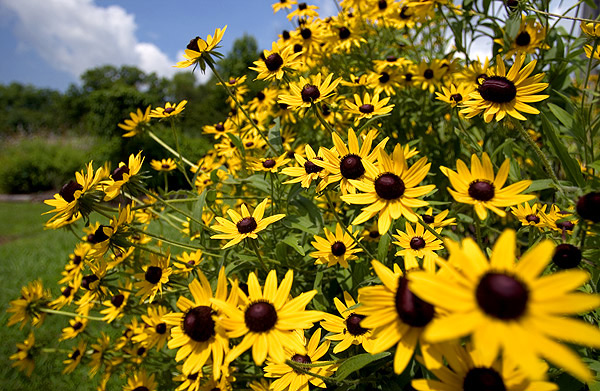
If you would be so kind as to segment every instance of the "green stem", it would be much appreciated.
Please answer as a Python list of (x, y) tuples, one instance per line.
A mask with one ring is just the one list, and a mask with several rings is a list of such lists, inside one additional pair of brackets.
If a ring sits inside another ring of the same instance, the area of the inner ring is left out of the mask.
[(261, 255), (257, 245), (253, 239), (247, 238), (247, 240), (257, 256), (257, 257), (263, 268), (268, 274), (269, 270)]
[(352, 381), (344, 380), (340, 380), (323, 376), (308, 370), (295, 361), (290, 360), (286, 360), (285, 363), (296, 371), (303, 373), (312, 377), (318, 378), (324, 382), (329, 383), (341, 385), (345, 384), (348, 385), (355, 385), (361, 382), (358, 380)]
[(168, 181), (167, 172), (165, 171), (164, 173), (163, 171), (165, 183), (165, 193), (168, 193)]
[(181, 170), (183, 173), (189, 185), (193, 188), (194, 186), (189, 177), (187, 173), (187, 171), (183, 163), (183, 157), (181, 153), (177, 132), (175, 128), (175, 122), (173, 117), (172, 116), (170, 121), (172, 133), (175, 140), (175, 142), (177, 154), (178, 159), (181, 166)]
[(337, 134), (336, 130), (323, 118), (317, 106), (318, 105), (312, 104), (311, 107), (314, 112), (316, 116), (324, 127), (331, 133), (329, 134)]
[(443, 242), (444, 240), (444, 238), (437, 232), (432, 228), (431, 228), (429, 224), (428, 224), (423, 220), (421, 216), (417, 215), (418, 222), (428, 231), (433, 234), (436, 238)]
[(543, 152), (531, 137), (524, 129), (522, 125), (519, 120), (515, 120), (511, 122), (514, 124), (520, 135), (529, 145), (534, 151), (541, 162), (545, 170), (551, 179), (558, 185), (559, 185), (558, 179), (555, 174), (551, 166), (549, 161)]
[(103, 321), (103, 318), (78, 314), (59, 310), (48, 309), (44, 308), (45, 309), (40, 309), (41, 312), (72, 317), (79, 317), (91, 320), (102, 321)]
[[(160, 145), (172, 154), (177, 157), (179, 157), (179, 155), (177, 152), (151, 131), (149, 129), (148, 134), (148, 135)], [(181, 157), (181, 160), (187, 164), (192, 167), (195, 167), (196, 165), (190, 161), (183, 157)]]
[(473, 219), (475, 224), (476, 232), (476, 240), (480, 248), (483, 249), (482, 239), (481, 234), (481, 222), (477, 214), (473, 208)]
[(555, 14), (535, 9), (535, 8), (530, 7), (526, 7), (527, 10), (537, 13), (557, 18), (566, 19), (577, 21), (580, 21), (592, 23), (598, 23), (598, 21), (596, 20), (586, 19), (584, 18), (572, 17), (564, 15)]

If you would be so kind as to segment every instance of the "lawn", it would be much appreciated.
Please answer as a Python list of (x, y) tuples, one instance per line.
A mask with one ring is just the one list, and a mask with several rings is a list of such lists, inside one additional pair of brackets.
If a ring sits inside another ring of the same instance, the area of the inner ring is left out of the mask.
[[(86, 374), (86, 368), (80, 368), (74, 373), (65, 377), (61, 373), (64, 366), (62, 362), (66, 357), (66, 353), (47, 353), (36, 359), (36, 367), (30, 379), (12, 367), (8, 357), (16, 352), (16, 343), (24, 341), (30, 330), (29, 324), (19, 331), (18, 325), (7, 328), (6, 324), (10, 314), (5, 313), (10, 301), (19, 297), (21, 287), (31, 281), (40, 278), (46, 288), (51, 288), (54, 297), (58, 294), (56, 284), (66, 261), (76, 242), (74, 234), (64, 231), (48, 231), (43, 229), (43, 224), (48, 218), (40, 215), (50, 207), (40, 203), (0, 203), (0, 274), (4, 282), (0, 285), (0, 324), (4, 326), (0, 330), (0, 338), (3, 342), (0, 346), (0, 390), (26, 391), (48, 389), (94, 390), (96, 381), (90, 382)], [(69, 322), (65, 317), (47, 316), (44, 327), (34, 330), (36, 341), (53, 346), (57, 346), (57, 340), (61, 330)], [(58, 347), (62, 349), (69, 349), (72, 343), (64, 340)]]

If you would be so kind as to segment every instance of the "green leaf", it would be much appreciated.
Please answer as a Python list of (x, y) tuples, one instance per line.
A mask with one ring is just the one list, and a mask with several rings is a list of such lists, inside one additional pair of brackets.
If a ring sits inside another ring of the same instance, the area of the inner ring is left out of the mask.
[(231, 141), (240, 152), (243, 155), (241, 156), (245, 156), (245, 149), (243, 144), (240, 138), (236, 136), (236, 135), (232, 133), (228, 133), (228, 137), (229, 137)]
[(534, 180), (530, 185), (527, 190), (528, 193), (534, 192), (551, 188), (554, 188), (552, 179), (543, 179), (541, 180)]
[(390, 243), (390, 235), (384, 234), (385, 235), (381, 236), (378, 244), (377, 253), (377, 258), (380, 262), (385, 263), (389, 249)]
[(280, 129), (280, 118), (278, 117), (274, 119), (275, 125), (269, 129), (268, 134), (268, 138), (269, 142), (274, 149), (279, 154), (283, 153), (282, 139)]
[(563, 166), (568, 177), (571, 181), (573, 183), (580, 187), (583, 187), (585, 183), (583, 176), (579, 167), (579, 163), (571, 156), (564, 144), (560, 141), (560, 137), (558, 132), (544, 113), (541, 113), (542, 125), (544, 132), (544, 134), (548, 139), (556, 155)]
[(550, 110), (563, 125), (569, 129), (572, 127), (573, 121), (572, 115), (560, 107), (554, 104), (550, 103), (548, 103), (548, 107)]
[(297, 240), (296, 237), (291, 236), (287, 236), (284, 240), (283, 238), (283, 243), (284, 243), (293, 248), (296, 252), (302, 256), (304, 256), (305, 252), (303, 248), (299, 245)]
[[(192, 215), (197, 221), (202, 221), (202, 211), (205, 205), (207, 193), (206, 188), (200, 195), (197, 200), (193, 205), (192, 211)], [(190, 236), (193, 236), (195, 232), (200, 232), (202, 228), (196, 221), (190, 220)]]
[(344, 361), (339, 367), (336, 373), (336, 380), (342, 380), (348, 377), (352, 373), (357, 371), (369, 364), (380, 359), (391, 355), (391, 352), (383, 352), (373, 355), (366, 353), (357, 355), (350, 358)]

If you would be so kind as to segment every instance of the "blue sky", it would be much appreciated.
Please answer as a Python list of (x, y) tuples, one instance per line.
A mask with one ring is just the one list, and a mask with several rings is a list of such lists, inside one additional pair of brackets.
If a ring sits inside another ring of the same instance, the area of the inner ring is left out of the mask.
[[(270, 44), (285, 27), (289, 30), (292, 26), (283, 13), (274, 14), (271, 5), (275, 0), (179, 0), (175, 1), (139, 0), (0, 0), (0, 51), (3, 55), (0, 61), (0, 83), (5, 84), (15, 81), (64, 90), (69, 84), (78, 82), (78, 77), (85, 69), (109, 63), (116, 65), (126, 64), (135, 65), (146, 71), (154, 71), (163, 76), (168, 76), (177, 70), (171, 66), (181, 59), (181, 55), (189, 40), (197, 35), (203, 37), (228, 24), (221, 51), (226, 54), (235, 40), (246, 33), (255, 36), (261, 49), (270, 48)], [(312, 4), (321, 5), (322, 15), (331, 15), (335, 8), (332, 0), (315, 0)]]

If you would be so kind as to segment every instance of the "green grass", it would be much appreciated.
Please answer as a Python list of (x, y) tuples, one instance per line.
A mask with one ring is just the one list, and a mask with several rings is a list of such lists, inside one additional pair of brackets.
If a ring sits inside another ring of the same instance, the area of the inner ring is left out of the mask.
[[(0, 203), (0, 275), (2, 279), (0, 286), (0, 338), (0, 364), (0, 390), (27, 391), (46, 389), (73, 390), (95, 390), (98, 377), (90, 381), (85, 368), (81, 368), (69, 375), (61, 375), (64, 366), (62, 362), (67, 356), (63, 353), (46, 353), (36, 359), (36, 366), (31, 378), (11, 367), (9, 356), (16, 352), (15, 343), (24, 341), (31, 329), (29, 325), (20, 330), (18, 324), (8, 328), (6, 324), (10, 314), (5, 313), (10, 301), (19, 298), (21, 287), (38, 278), (42, 280), (45, 288), (51, 288), (54, 298), (59, 294), (57, 282), (70, 253), (78, 241), (73, 234), (65, 231), (52, 231), (43, 229), (43, 223), (49, 218), (40, 214), (50, 209), (42, 203)], [(56, 316), (48, 316), (42, 327), (34, 329), (36, 341), (49, 347), (68, 349), (74, 344), (70, 341), (57, 342), (62, 330), (68, 323), (67, 318)]]

